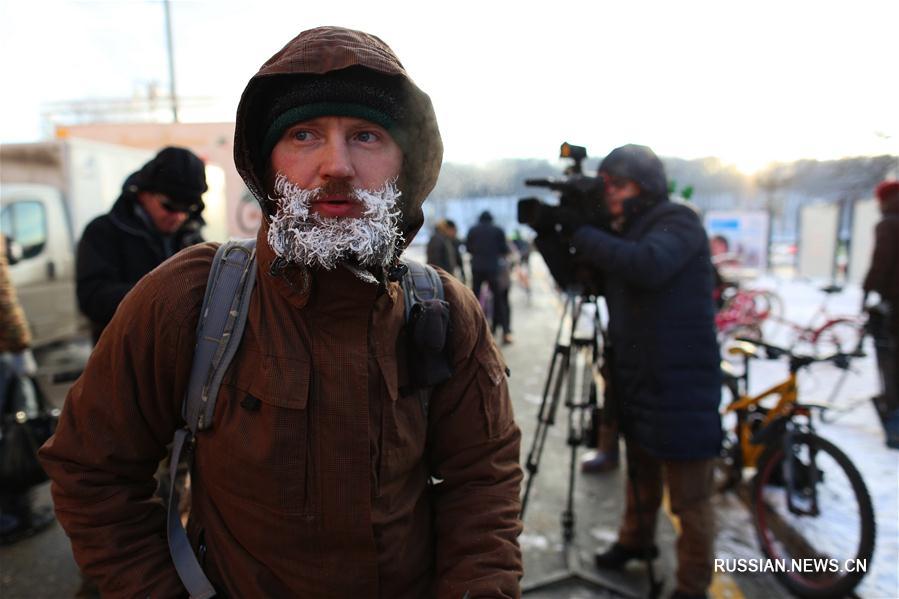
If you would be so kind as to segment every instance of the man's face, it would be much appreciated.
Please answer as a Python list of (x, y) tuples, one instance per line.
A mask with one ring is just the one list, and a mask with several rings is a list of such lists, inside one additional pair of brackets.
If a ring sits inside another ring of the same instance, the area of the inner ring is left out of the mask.
[(184, 223), (188, 217), (188, 212), (184, 211), (182, 206), (173, 204), (169, 198), (163, 194), (154, 192), (142, 192), (138, 192), (138, 201), (151, 220), (156, 229), (160, 232), (167, 235), (176, 232)]
[(402, 150), (385, 129), (368, 121), (352, 117), (325, 116), (296, 124), (288, 128), (271, 153), (271, 167), (274, 172), (282, 174), (292, 183), (303, 190), (322, 189), (323, 193), (312, 199), (310, 211), (328, 218), (357, 218), (363, 214), (363, 205), (351, 196), (351, 189), (375, 190), (396, 179), (402, 167)]
[(636, 182), (632, 180), (610, 175), (606, 173), (600, 173), (604, 181), (604, 192), (607, 209), (611, 217), (616, 218), (623, 214), (625, 201), (640, 194), (640, 189)]
[(270, 173), (273, 180), (270, 200), (278, 204), (269, 229), (268, 241), (276, 253), (289, 262), (330, 269), (341, 261), (350, 260), (364, 267), (387, 266), (391, 261), (400, 238), (399, 225), (401, 214), (396, 204), (400, 194), (395, 184), (402, 167), (402, 150), (385, 129), (368, 121), (352, 117), (326, 116), (295, 124), (287, 129), (271, 152)]

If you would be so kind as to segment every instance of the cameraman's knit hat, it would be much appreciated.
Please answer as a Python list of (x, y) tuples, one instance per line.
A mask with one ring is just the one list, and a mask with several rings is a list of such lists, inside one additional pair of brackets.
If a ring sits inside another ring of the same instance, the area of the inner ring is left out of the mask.
[(286, 129), (296, 123), (324, 116), (347, 116), (361, 118), (381, 126), (388, 131), (401, 148), (406, 149), (403, 131), (407, 111), (398, 78), (377, 73), (368, 69), (356, 67), (324, 74), (285, 78), (272, 94), (274, 99), (262, 121), (265, 133), (260, 149), (260, 156), (268, 157)]
[(161, 193), (167, 196), (172, 203), (188, 209), (202, 205), (201, 197), (208, 189), (203, 161), (189, 150), (178, 147), (166, 147), (139, 170), (133, 183), (137, 190)]
[(632, 180), (638, 184), (642, 191), (652, 196), (661, 197), (668, 197), (668, 185), (663, 163), (649, 147), (641, 145), (629, 144), (615, 149), (609, 153), (599, 166), (598, 173), (605, 173), (609, 175)]

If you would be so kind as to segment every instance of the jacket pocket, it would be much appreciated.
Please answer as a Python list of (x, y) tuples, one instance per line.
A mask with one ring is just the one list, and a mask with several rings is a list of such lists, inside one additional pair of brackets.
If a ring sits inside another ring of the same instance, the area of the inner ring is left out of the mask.
[(238, 503), (245, 503), (280, 514), (307, 515), (314, 512), (312, 486), (314, 465), (312, 412), (309, 408), (309, 395), (315, 391), (308, 361), (268, 356), (249, 356), (240, 361), (236, 372), (220, 387), (213, 428), (198, 439), (198, 461), (204, 455), (202, 475), (208, 484)]
[(494, 439), (500, 436), (510, 426), (514, 419), (506, 381), (507, 369), (504, 361), (495, 345), (491, 344), (478, 350), (476, 355), (480, 365), (477, 374), (477, 378), (486, 424), (486, 431), (489, 439)]
[(381, 471), (382, 484), (386, 484), (409, 473), (412, 469), (421, 463), (424, 455), (427, 432), (427, 422), (424, 409), (423, 390), (402, 390), (396, 402), (385, 402), (386, 429), (384, 437), (384, 460)]

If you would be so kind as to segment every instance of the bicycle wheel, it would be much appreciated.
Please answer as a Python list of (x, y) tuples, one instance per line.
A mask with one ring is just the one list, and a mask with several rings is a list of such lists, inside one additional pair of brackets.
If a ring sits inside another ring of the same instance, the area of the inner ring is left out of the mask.
[[(797, 596), (811, 598), (844, 597), (851, 591), (863, 577), (872, 557), (875, 540), (875, 522), (871, 500), (860, 474), (847, 456), (829, 441), (810, 433), (800, 433), (793, 436), (789, 464), (786, 459), (783, 439), (768, 447), (761, 457), (752, 492), (753, 519), (759, 543), (765, 555), (773, 561), (775, 575)], [(787, 493), (787, 466), (792, 469), (794, 493)], [(813, 509), (816, 500), (817, 512)]]
[(860, 323), (849, 319), (838, 319), (828, 323), (814, 335), (814, 348), (818, 355), (824, 356), (840, 352), (849, 353), (856, 349), (863, 334), (863, 328)]

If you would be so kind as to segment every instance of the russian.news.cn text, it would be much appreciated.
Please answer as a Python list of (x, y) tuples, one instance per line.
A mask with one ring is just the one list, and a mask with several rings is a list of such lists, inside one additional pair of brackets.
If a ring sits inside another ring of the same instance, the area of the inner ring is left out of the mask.
[(721, 559), (715, 558), (714, 563), (714, 571), (728, 573), (756, 573), (779, 572), (816, 573), (867, 572), (867, 559), (856, 559), (840, 560), (833, 558), (772, 559), (762, 558), (739, 558)]

